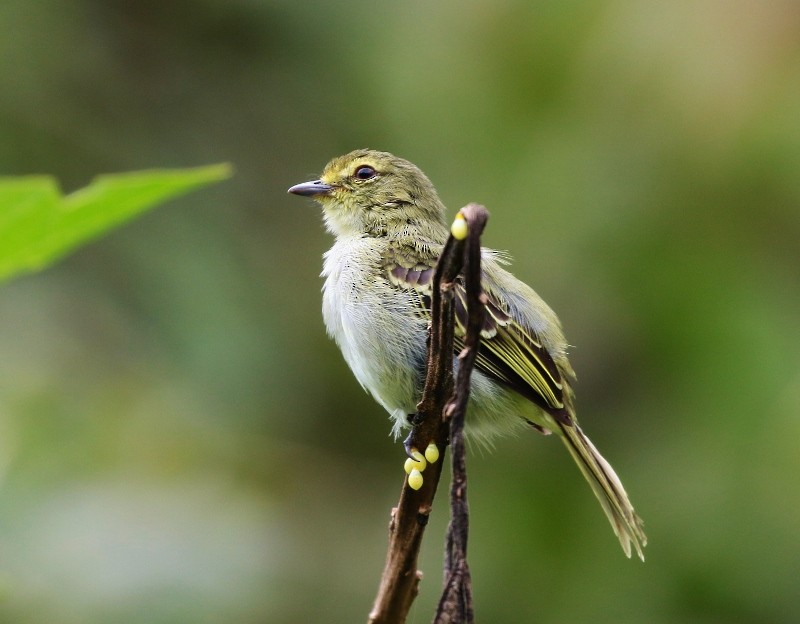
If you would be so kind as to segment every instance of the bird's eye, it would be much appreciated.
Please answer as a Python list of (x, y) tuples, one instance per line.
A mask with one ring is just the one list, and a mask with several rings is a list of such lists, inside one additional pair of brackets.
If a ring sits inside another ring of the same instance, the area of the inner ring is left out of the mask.
[(355, 173), (355, 177), (360, 180), (367, 180), (375, 176), (377, 172), (374, 168), (365, 165), (358, 168)]

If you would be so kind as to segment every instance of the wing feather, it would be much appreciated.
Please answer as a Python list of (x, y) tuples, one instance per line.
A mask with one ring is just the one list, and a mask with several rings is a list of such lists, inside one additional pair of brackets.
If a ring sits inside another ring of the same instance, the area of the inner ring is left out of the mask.
[[(476, 368), (494, 380), (512, 389), (541, 407), (566, 424), (571, 424), (572, 420), (564, 402), (564, 382), (561, 372), (552, 357), (534, 331), (513, 317), (508, 307), (497, 293), (487, 291), (486, 296), (484, 322), (480, 347), (476, 360)], [(429, 320), (430, 314), (433, 267), (404, 259), (401, 254), (395, 253), (390, 255), (386, 268), (387, 281), (394, 287), (413, 292), (416, 296), (412, 297), (420, 315)], [(455, 353), (462, 351), (467, 319), (466, 294), (463, 283), (460, 279), (455, 286)]]

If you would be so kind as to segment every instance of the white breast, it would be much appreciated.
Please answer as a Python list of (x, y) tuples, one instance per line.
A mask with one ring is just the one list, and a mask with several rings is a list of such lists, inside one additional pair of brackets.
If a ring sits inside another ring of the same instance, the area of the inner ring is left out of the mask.
[(422, 366), (425, 355), (425, 323), (412, 313), (411, 301), (408, 294), (388, 286), (383, 273), (380, 248), (373, 239), (355, 238), (339, 238), (334, 246), (325, 254), (322, 276), (326, 278), (323, 290), (323, 316), (328, 332), (338, 344), (346, 361), (360, 383), (397, 419), (404, 419), (407, 414), (414, 412), (421, 384)]

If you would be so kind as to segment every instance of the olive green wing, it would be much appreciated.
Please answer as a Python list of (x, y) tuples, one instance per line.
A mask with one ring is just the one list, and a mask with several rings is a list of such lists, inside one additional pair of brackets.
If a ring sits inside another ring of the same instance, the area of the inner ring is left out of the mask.
[[(476, 359), (476, 367), (484, 374), (524, 396), (565, 424), (572, 424), (572, 419), (564, 401), (564, 382), (561, 372), (552, 357), (534, 331), (514, 318), (497, 294), (487, 290), (480, 347)], [(393, 287), (408, 291), (419, 314), (429, 320), (431, 307), (431, 297), (434, 268), (429, 264), (410, 261), (397, 253), (392, 253), (386, 267), (386, 278)], [(467, 319), (466, 294), (463, 282), (459, 279), (455, 286), (455, 353), (463, 350)]]

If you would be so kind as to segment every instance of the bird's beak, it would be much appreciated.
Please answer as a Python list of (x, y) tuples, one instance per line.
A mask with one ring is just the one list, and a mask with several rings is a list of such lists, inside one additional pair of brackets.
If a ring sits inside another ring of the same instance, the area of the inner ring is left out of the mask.
[(331, 186), (322, 182), (320, 179), (315, 181), (305, 182), (293, 186), (288, 189), (288, 193), (304, 196), (309, 196), (328, 195), (332, 190)]

